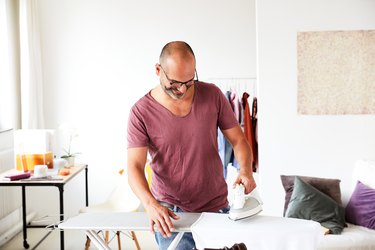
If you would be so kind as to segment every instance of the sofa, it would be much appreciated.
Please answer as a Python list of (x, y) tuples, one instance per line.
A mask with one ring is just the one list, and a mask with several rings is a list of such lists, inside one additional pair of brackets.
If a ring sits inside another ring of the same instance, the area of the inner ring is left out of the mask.
[(346, 249), (361, 250), (375, 250), (375, 162), (367, 160), (360, 160), (356, 162), (353, 173), (353, 178), (354, 188), (349, 195), (350, 198), (348, 203), (344, 205), (341, 200), (340, 180), (324, 178), (290, 175), (281, 175), (281, 181), (285, 191), (285, 195), (284, 216), (294, 218), (318, 221), (321, 225), (325, 235), (319, 240), (318, 250), (342, 250)]

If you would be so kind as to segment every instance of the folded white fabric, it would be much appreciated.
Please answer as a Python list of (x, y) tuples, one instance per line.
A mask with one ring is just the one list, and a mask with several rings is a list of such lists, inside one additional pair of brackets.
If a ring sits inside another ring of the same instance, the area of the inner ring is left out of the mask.
[(210, 248), (221, 248), (225, 246), (231, 246), (237, 243), (244, 243), (248, 249), (267, 250), (313, 250), (317, 249), (319, 242), (323, 236), (320, 224), (316, 222), (312, 221), (291, 218), (277, 217), (259, 215), (249, 218), (237, 221), (233, 221), (229, 219), (227, 214), (207, 213), (202, 213), (201, 217), (193, 224), (191, 228), (197, 249)]

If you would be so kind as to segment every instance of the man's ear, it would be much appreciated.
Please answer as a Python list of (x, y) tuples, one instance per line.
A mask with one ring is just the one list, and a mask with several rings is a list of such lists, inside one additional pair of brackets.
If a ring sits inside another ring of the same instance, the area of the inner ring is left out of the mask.
[(157, 76), (160, 76), (161, 68), (160, 69), (160, 64), (158, 63), (155, 64), (155, 68), (156, 72), (155, 70)]

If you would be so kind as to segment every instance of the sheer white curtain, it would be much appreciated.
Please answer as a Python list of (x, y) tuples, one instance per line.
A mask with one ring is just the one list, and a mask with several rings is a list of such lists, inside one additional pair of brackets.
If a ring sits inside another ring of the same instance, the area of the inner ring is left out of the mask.
[(18, 0), (0, 0), (0, 130), (12, 128), (20, 128), (21, 113), (20, 110), (20, 74), (19, 41), (19, 5)]
[(20, 0), (20, 31), (21, 77), (21, 106), (22, 128), (27, 129), (39, 129), (44, 128), (43, 93), (43, 78), (42, 67), (41, 50), (38, 9), (37, 0)]
[(11, 110), (9, 107), (11, 104), (11, 98), (10, 67), (10, 60), (9, 50), (10, 44), (8, 24), (7, 6), (5, 0), (0, 0), (0, 132), (9, 129), (13, 127), (12, 125)]

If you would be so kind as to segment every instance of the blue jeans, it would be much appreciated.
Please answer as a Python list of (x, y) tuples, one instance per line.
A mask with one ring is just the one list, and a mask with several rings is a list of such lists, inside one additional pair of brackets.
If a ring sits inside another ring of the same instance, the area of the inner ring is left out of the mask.
[[(193, 238), (192, 233), (185, 232), (182, 237), (176, 248), (178, 250), (191, 250), (196, 248), (194, 239)], [(167, 250), (167, 249), (177, 235), (179, 233), (172, 233), (171, 237), (165, 238), (158, 232), (155, 232), (155, 238), (160, 250)], [(165, 206), (174, 212), (183, 212), (183, 210), (176, 206), (174, 206), (170, 204), (162, 202), (159, 203), (164, 206)], [(225, 208), (218, 211), (220, 213), (228, 213), (229, 211), (229, 207)]]

